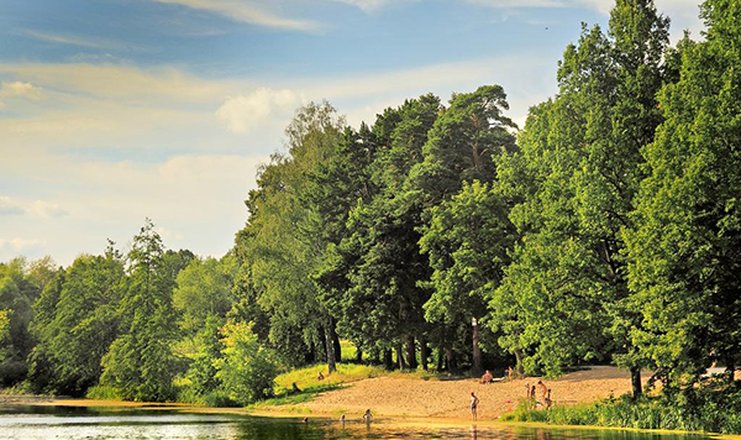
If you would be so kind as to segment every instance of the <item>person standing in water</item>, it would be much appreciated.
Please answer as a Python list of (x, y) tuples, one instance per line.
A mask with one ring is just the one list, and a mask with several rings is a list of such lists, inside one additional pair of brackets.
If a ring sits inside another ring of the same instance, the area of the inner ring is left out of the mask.
[(473, 420), (477, 420), (477, 409), (479, 401), (479, 399), (472, 390), (471, 394), (471, 398), (470, 407)]

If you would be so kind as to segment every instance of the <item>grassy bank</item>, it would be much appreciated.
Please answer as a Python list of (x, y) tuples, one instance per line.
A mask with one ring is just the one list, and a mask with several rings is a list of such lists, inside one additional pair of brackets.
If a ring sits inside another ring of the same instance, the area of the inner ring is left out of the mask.
[(533, 408), (533, 402), (522, 402), (515, 411), (502, 417), (503, 421), (536, 422), (561, 425), (591, 425), (595, 426), (692, 431), (702, 431), (729, 434), (741, 434), (741, 388), (737, 382), (735, 386), (721, 388), (712, 386), (667, 395), (647, 396), (634, 400), (626, 396), (620, 398), (569, 406), (555, 406), (547, 410)]
[[(307, 402), (320, 393), (341, 388), (350, 383), (365, 379), (386, 376), (396, 376), (428, 378), (433, 376), (419, 371), (409, 372), (388, 371), (381, 367), (356, 364), (345, 363), (337, 365), (337, 371), (328, 375), (326, 364), (319, 364), (286, 372), (276, 377), (275, 395), (276, 397), (258, 402), (249, 407), (254, 409), (267, 408), (273, 406), (289, 405)], [(293, 387), (294, 382), (301, 391), (296, 393)], [(320, 371), (324, 375), (323, 379), (318, 378)]]

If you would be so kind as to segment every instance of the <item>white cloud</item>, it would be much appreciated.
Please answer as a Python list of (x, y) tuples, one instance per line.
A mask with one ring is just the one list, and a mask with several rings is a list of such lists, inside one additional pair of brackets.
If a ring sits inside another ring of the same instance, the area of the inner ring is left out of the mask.
[(63, 209), (59, 204), (42, 200), (36, 200), (29, 204), (26, 210), (30, 214), (39, 218), (53, 218), (65, 216), (69, 214), (68, 210)]
[[(13, 151), (3, 159), (14, 162), (19, 154), (62, 148), (108, 150), (124, 149), (145, 150), (156, 144), (158, 148), (169, 149), (194, 148), (194, 143), (205, 138), (222, 141), (219, 137), (225, 131), (212, 114), (223, 102), (223, 97), (248, 86), (248, 81), (234, 82), (201, 79), (176, 68), (142, 69), (125, 65), (10, 63), (0, 65), (0, 76), (20, 80), (3, 86), (5, 93), (19, 93), (34, 84), (33, 88), (43, 87), (45, 100), (44, 106), (18, 107), (12, 115), (0, 116), (0, 152)], [(24, 89), (15, 84), (28, 84)]]
[(34, 100), (38, 100), (43, 98), (43, 93), (39, 88), (28, 82), (16, 81), (11, 82), (4, 82), (0, 83), (0, 110), (6, 105), (4, 101), (8, 99), (19, 98)]
[(0, 197), (0, 215), (27, 215), (33, 218), (41, 218), (43, 219), (57, 217), (61, 217), (67, 215), (68, 211), (62, 208), (56, 203), (43, 200), (35, 200), (31, 201), (21, 200), (5, 196)]
[(305, 101), (298, 93), (287, 89), (275, 90), (262, 87), (247, 95), (241, 95), (227, 98), (215, 113), (228, 127), (233, 133), (245, 133), (272, 116), (286, 117)]
[(509, 8), (532, 7), (560, 7), (564, 6), (563, 2), (559, 0), (465, 0), (469, 3), (490, 7), (499, 8)]
[(24, 213), (24, 209), (13, 199), (9, 197), (4, 196), (0, 196), (0, 215), (19, 215)]
[(90, 96), (135, 102), (151, 101), (155, 99), (166, 98), (175, 102), (186, 102), (201, 101), (205, 98), (213, 98), (226, 91), (229, 83), (210, 81), (195, 77), (179, 69), (168, 67), (152, 69), (143, 69), (127, 65), (111, 64), (70, 63), (64, 64), (42, 63), (8, 63), (0, 65), (0, 74), (11, 76), (47, 86), (48, 89), (58, 90), (61, 95), (73, 95), (79, 93)]
[(11, 97), (23, 97), (31, 99), (40, 99), (42, 95), (41, 91), (31, 83), (17, 81), (13, 82), (3, 82), (0, 86), (0, 97), (6, 98)]
[(56, 34), (28, 29), (22, 33), (36, 40), (54, 44), (69, 45), (93, 49), (101, 49), (105, 50), (109, 49), (120, 50), (133, 49), (142, 50), (142, 49), (126, 43), (107, 40), (99, 37), (91, 38), (87, 38), (75, 35)]
[(157, 2), (180, 5), (193, 9), (204, 10), (224, 16), (238, 22), (266, 27), (286, 30), (305, 31), (315, 31), (321, 28), (319, 23), (308, 20), (300, 20), (283, 17), (269, 10), (270, 1), (242, 0), (153, 0)]
[[(57, 206), (64, 206), (70, 214), (49, 221), (21, 216), (2, 216), (2, 232), (12, 232), (11, 237), (39, 237), (35, 242), (11, 241), (9, 237), (0, 248), (0, 262), (21, 254), (31, 258), (48, 253), (62, 264), (69, 264), (80, 252), (100, 253), (108, 237), (120, 244), (127, 243), (143, 223), (145, 217), (152, 218), (169, 248), (188, 248), (202, 255), (221, 256), (232, 246), (234, 233), (243, 226), (247, 213), (243, 202), (249, 190), (255, 186), (254, 178), (258, 165), (268, 160), (267, 155), (238, 155), (222, 154), (176, 155), (154, 164), (128, 161), (81, 160), (77, 157), (46, 155), (37, 157), (30, 180), (42, 175), (54, 175), (54, 180), (61, 188)], [(55, 208), (54, 204), (38, 204), (33, 201), (26, 204), (47, 213)], [(6, 172), (6, 165), (0, 161), (0, 173)], [(74, 182), (74, 188), (64, 187), (65, 182)]]
[(333, 1), (350, 5), (357, 7), (367, 13), (373, 12), (385, 6), (394, 3), (390, 0), (331, 0)]
[(0, 238), (0, 255), (4, 254), (8, 254), (11, 258), (18, 255), (19, 252), (28, 253), (30, 251), (34, 252), (43, 246), (43, 241), (36, 239), (12, 238), (8, 239)]

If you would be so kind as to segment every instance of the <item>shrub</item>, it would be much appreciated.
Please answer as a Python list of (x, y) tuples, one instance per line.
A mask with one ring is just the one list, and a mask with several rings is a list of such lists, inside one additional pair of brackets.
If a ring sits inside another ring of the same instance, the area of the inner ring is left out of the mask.
[(215, 360), (215, 365), (218, 371), (215, 376), (222, 382), (222, 389), (228, 398), (240, 405), (245, 405), (272, 396), (277, 369), (274, 353), (265, 347), (261, 346), (251, 328), (251, 324), (239, 323), (229, 323), (222, 328), (223, 358)]
[(102, 385), (97, 385), (89, 388), (85, 396), (90, 399), (105, 400), (122, 400), (122, 393), (116, 388), (112, 386)]
[(709, 381), (701, 386), (691, 387), (683, 391), (652, 397), (644, 396), (636, 401), (627, 396), (617, 399), (611, 399), (591, 404), (574, 406), (557, 406), (547, 410), (536, 410), (530, 401), (522, 401), (513, 413), (503, 415), (503, 420), (513, 421), (540, 422), (567, 425), (590, 425), (647, 429), (661, 429), (715, 432), (729, 434), (741, 434), (741, 387), (738, 382), (730, 386), (722, 382)]

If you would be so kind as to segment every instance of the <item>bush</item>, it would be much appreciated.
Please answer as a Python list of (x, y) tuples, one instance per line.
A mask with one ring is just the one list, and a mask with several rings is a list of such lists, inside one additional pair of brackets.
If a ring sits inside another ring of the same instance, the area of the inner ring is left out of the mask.
[(644, 396), (636, 401), (627, 396), (617, 399), (610, 399), (592, 404), (573, 406), (557, 406), (547, 410), (536, 410), (530, 402), (521, 402), (514, 412), (503, 416), (503, 420), (514, 421), (537, 422), (565, 425), (589, 425), (646, 429), (661, 429), (715, 432), (729, 434), (741, 434), (741, 387), (738, 381), (730, 387), (724, 383), (710, 381), (699, 387), (693, 387), (680, 392), (652, 397)]
[(103, 400), (122, 400), (122, 393), (116, 388), (112, 386), (102, 385), (97, 385), (89, 388), (85, 396), (90, 399)]
[(223, 391), (229, 399), (243, 406), (272, 396), (277, 370), (274, 353), (265, 347), (261, 346), (251, 328), (251, 324), (237, 323), (228, 323), (222, 330), (223, 337), (222, 342), (225, 347), (222, 351), (224, 357), (215, 361), (215, 365), (218, 371), (215, 376), (221, 381)]

